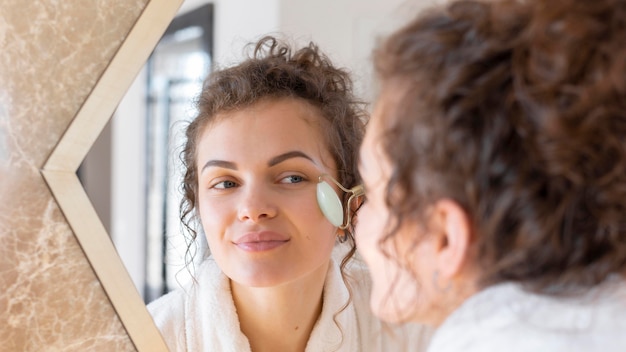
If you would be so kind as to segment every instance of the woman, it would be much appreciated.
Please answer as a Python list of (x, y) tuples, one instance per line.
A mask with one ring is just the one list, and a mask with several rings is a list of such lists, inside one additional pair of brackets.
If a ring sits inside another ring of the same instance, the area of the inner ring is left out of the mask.
[[(205, 84), (198, 103), (199, 113), (187, 129), (183, 158), (186, 168), (184, 183), (185, 198), (181, 208), (182, 219), (195, 236), (193, 220), (200, 222), (212, 254), (195, 273), (195, 284), (164, 296), (148, 306), (171, 351), (382, 351), (395, 349), (392, 337), (380, 333), (381, 325), (367, 309), (369, 288), (365, 266), (353, 258), (354, 250), (350, 212), (344, 221), (343, 210), (332, 209), (333, 204), (323, 198), (343, 198), (349, 209), (356, 208), (354, 187), (357, 150), (362, 138), (364, 113), (353, 96), (348, 74), (337, 68), (312, 44), (295, 52), (269, 36), (256, 45), (253, 57), (236, 66), (212, 73)], [(417, 326), (409, 330), (411, 338), (424, 345), (428, 339), (430, 330)], [(331, 256), (338, 238), (344, 243)], [(330, 215), (332, 222), (325, 217), (323, 211)]]
[(372, 310), (383, 319), (394, 322), (413, 321), (438, 326), (428, 351), (623, 351), (626, 346), (626, 30), (626, 0), (577, 0), (513, 1), (457, 1), (425, 13), (389, 37), (376, 52), (376, 66), (382, 89), (360, 153), (360, 168), (367, 199), (359, 211), (356, 233), (357, 244), (373, 275)]

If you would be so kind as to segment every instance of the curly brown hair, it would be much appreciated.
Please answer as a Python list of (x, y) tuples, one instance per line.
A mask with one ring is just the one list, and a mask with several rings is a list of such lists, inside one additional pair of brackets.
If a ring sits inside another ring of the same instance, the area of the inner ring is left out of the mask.
[[(424, 220), (425, 209), (440, 198), (453, 199), (466, 211), (472, 225), (474, 255), (482, 273), (480, 285), (485, 286), (506, 281), (517, 282), (536, 292), (554, 294), (594, 286), (613, 273), (624, 274), (626, 267), (626, 0), (477, 1), (463, 0), (424, 13), (388, 38), (375, 52), (376, 69), (385, 91), (399, 95), (399, 103), (385, 113), (384, 151), (394, 168), (387, 189), (386, 200), (396, 225), (407, 219)], [(391, 229), (384, 240), (392, 238), (398, 231)]]
[[(357, 100), (352, 91), (353, 84), (347, 71), (334, 66), (328, 58), (312, 43), (293, 52), (289, 45), (271, 36), (265, 36), (256, 43), (251, 57), (235, 66), (212, 72), (204, 83), (202, 91), (197, 101), (198, 115), (186, 128), (186, 141), (180, 156), (185, 169), (182, 187), (183, 197), (180, 207), (180, 218), (191, 237), (189, 243), (193, 243), (197, 235), (196, 229), (198, 225), (196, 212), (198, 191), (197, 158), (197, 145), (202, 132), (223, 113), (248, 107), (262, 100), (286, 98), (290, 97), (302, 99), (318, 109), (326, 122), (322, 131), (327, 146), (337, 166), (339, 182), (348, 188), (357, 184), (357, 152), (364, 133), (364, 122), (366, 115), (363, 103)], [(349, 230), (346, 235), (352, 248), (342, 263), (342, 268), (355, 251), (353, 235)]]

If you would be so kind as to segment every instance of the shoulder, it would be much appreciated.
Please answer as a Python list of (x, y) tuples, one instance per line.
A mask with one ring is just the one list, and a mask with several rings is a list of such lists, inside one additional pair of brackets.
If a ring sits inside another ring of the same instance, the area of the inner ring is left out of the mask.
[(172, 320), (183, 320), (185, 300), (187, 295), (183, 289), (177, 289), (166, 294), (148, 304), (147, 307), (157, 326), (161, 325)]
[(207, 258), (198, 268), (195, 274), (196, 280), (181, 288), (169, 293), (149, 304), (148, 308), (167, 345), (171, 351), (245, 351), (250, 349), (247, 340), (240, 330), (237, 314), (233, 302), (228, 279), (222, 272), (212, 258)]
[[(626, 314), (626, 298), (624, 290), (599, 293), (566, 298), (552, 297), (526, 292), (518, 284), (506, 283), (488, 288), (470, 298), (443, 323), (433, 340), (432, 349), (438, 351), (498, 351), (502, 350), (515, 351), (542, 350), (575, 352), (588, 350), (619, 351), (626, 343), (626, 336), (622, 333), (626, 325), (622, 317)], [(616, 294), (622, 298), (616, 300)]]
[(149, 303), (147, 307), (157, 327), (171, 350), (186, 350), (187, 340), (186, 342), (187, 326), (191, 318), (189, 314), (196, 314), (196, 309), (189, 309), (190, 305), (195, 306), (195, 302), (197, 301), (198, 291), (203, 281), (207, 280), (206, 276), (210, 270), (208, 261), (204, 261), (199, 267), (193, 280)]
[(148, 304), (147, 308), (167, 345), (171, 351), (182, 350), (177, 347), (185, 345), (185, 303), (187, 296), (186, 292), (182, 289), (178, 289), (163, 296)]
[(152, 316), (154, 323), (161, 333), (170, 351), (178, 351), (183, 349), (185, 345), (185, 304), (186, 294), (182, 289), (178, 289), (156, 299), (148, 304), (148, 310)]

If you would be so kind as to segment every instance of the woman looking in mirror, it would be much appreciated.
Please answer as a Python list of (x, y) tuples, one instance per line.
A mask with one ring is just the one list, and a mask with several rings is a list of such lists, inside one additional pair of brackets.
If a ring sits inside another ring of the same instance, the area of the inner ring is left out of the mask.
[(623, 351), (626, 340), (626, 0), (475, 1), (460, 0), (425, 13), (389, 37), (376, 53), (376, 68), (383, 85), (361, 149), (359, 166), (367, 198), (360, 210), (355, 233), (358, 247), (373, 274), (372, 310), (385, 320), (422, 322), (438, 326), (428, 351)]
[[(200, 223), (212, 255), (196, 270), (195, 281), (191, 286), (169, 293), (148, 306), (170, 349), (176, 351), (395, 351), (393, 336), (382, 333), (381, 323), (369, 312), (369, 283), (364, 264), (353, 258), (355, 252), (350, 213), (344, 218), (343, 210), (331, 210), (324, 197), (344, 198), (339, 202), (353, 212), (358, 204), (356, 170), (356, 155), (363, 135), (365, 114), (351, 91), (352, 84), (347, 73), (337, 68), (313, 44), (295, 51), (270, 36), (257, 43), (252, 57), (238, 65), (212, 73), (205, 83), (198, 102), (199, 110), (197, 117), (187, 128), (183, 160), (187, 170), (184, 179), (184, 199), (181, 209), (182, 219), (195, 238), (194, 223)], [(425, 346), (430, 331), (416, 324), (404, 335)], [(331, 221), (325, 217), (323, 211), (330, 212)]]

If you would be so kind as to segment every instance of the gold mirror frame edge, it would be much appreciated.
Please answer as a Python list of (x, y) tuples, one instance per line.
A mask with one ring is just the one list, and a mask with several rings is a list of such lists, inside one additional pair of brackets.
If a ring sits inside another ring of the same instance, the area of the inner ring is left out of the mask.
[(150, 0), (60, 140), (42, 168), (41, 173), (69, 224), (83, 251), (133, 344), (138, 351), (169, 351), (153, 321), (122, 262), (111, 240), (94, 209), (76, 174), (77, 169), (123, 97), (182, 4), (183, 0)]

